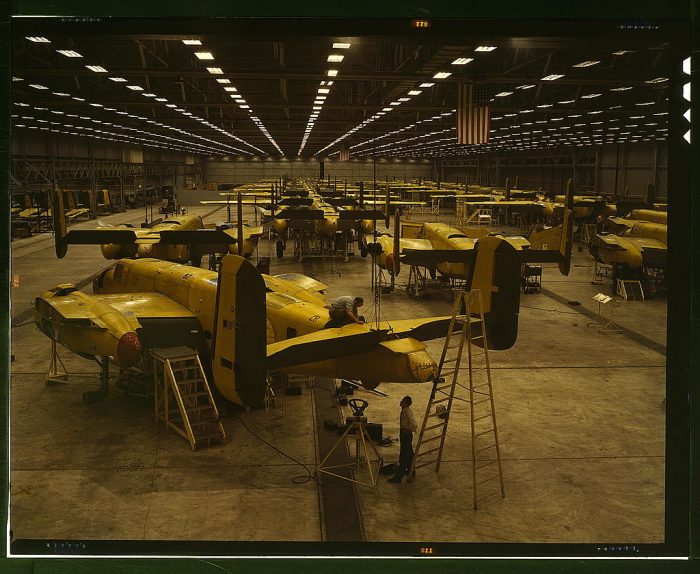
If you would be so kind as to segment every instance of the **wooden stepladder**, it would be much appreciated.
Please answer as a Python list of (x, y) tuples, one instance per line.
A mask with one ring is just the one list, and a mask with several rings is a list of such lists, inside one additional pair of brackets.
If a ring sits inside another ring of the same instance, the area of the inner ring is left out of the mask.
[(168, 428), (172, 429), (189, 441), (193, 451), (202, 446), (211, 446), (212, 442), (225, 443), (226, 435), (197, 351), (187, 347), (173, 347), (169, 348), (152, 349), (150, 353), (153, 359), (154, 392), (156, 420), (163, 420)]
[[(439, 473), (450, 417), (456, 401), (469, 403), (471, 443), (473, 502), (474, 509), (478, 509), (478, 501), (497, 493), (505, 494), (489, 361), (481, 290), (475, 289), (467, 292), (459, 290), (456, 294), (452, 317), (439, 364), (437, 377), (435, 378), (416, 446), (409, 481), (413, 476), (413, 470), (435, 464), (435, 471)], [(496, 479), (499, 483), (499, 489), (478, 497), (477, 488)]]

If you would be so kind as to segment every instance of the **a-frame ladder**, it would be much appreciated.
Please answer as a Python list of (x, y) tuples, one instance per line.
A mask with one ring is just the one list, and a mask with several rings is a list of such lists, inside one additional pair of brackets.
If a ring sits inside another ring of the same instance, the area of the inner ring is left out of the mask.
[[(435, 379), (420, 431), (408, 480), (413, 478), (413, 470), (434, 464), (435, 471), (439, 473), (450, 417), (456, 401), (469, 403), (471, 444), (473, 507), (477, 509), (479, 500), (500, 492), (501, 496), (505, 494), (489, 360), (481, 290), (475, 289), (467, 292), (459, 290), (456, 294), (452, 317), (439, 364), (438, 374)], [(479, 487), (498, 479), (499, 489), (478, 497), (477, 492)], [(462, 360), (466, 350), (466, 361)]]
[(190, 442), (192, 450), (205, 446), (211, 446), (212, 442), (225, 443), (226, 435), (214, 399), (209, 386), (197, 351), (187, 347), (151, 349), (155, 390), (155, 412), (156, 420), (163, 420), (167, 427), (171, 428)]

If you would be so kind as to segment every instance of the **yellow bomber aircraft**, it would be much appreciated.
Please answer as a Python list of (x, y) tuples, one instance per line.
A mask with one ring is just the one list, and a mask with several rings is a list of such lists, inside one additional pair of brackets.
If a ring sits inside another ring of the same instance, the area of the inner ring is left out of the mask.
[[(118, 259), (126, 257), (136, 257), (143, 258), (152, 257), (170, 261), (183, 262), (192, 261), (197, 267), (204, 253), (215, 252), (238, 252), (242, 255), (248, 257), (254, 252), (259, 238), (263, 233), (263, 227), (250, 227), (242, 225), (238, 230), (223, 226), (217, 228), (205, 227), (200, 216), (194, 215), (183, 215), (157, 221), (149, 227), (135, 228), (128, 226), (111, 227), (103, 226), (88, 230), (67, 230), (66, 217), (63, 207), (63, 193), (57, 192), (54, 196), (54, 205), (59, 207), (53, 211), (54, 228), (56, 236), (56, 253), (59, 258), (64, 257), (70, 244), (100, 244), (103, 256), (107, 259)], [(236, 247), (240, 242), (241, 250)]]
[(589, 246), (589, 251), (598, 262), (612, 265), (615, 278), (639, 279), (645, 268), (665, 269), (667, 262), (667, 212), (645, 209), (637, 209), (631, 211), (627, 218), (611, 217), (606, 222), (606, 227), (612, 229), (612, 233), (598, 233), (593, 237)]
[(505, 237), (498, 235), (485, 235), (479, 230), (458, 229), (443, 223), (404, 224), (404, 230), (408, 227), (415, 227), (419, 230), (415, 238), (401, 237), (401, 223), (396, 216), (393, 236), (383, 235), (377, 238), (379, 247), (372, 250), (376, 256), (376, 264), (390, 273), (393, 285), (394, 278), (399, 272), (402, 263), (435, 269), (445, 276), (472, 281), (480, 245), (490, 242), (492, 237), (498, 237), (513, 249), (520, 263), (554, 262), (559, 264), (559, 271), (566, 276), (569, 272), (573, 234), (573, 221), (570, 194), (568, 194), (563, 224), (532, 233), (528, 240), (523, 237)]
[[(326, 287), (310, 278), (293, 274), (276, 277), (261, 275), (249, 261), (231, 254), (224, 257), (218, 273), (181, 264), (149, 258), (120, 260), (93, 280), (93, 296), (81, 292), (71, 285), (60, 285), (36, 298), (34, 320), (41, 331), (76, 354), (89, 358), (111, 358), (124, 370), (142, 363), (147, 349), (183, 345), (198, 349), (212, 381), (223, 397), (239, 405), (256, 406), (263, 402), (267, 370), (361, 380), (365, 388), (374, 388), (381, 382), (415, 383), (429, 381), (436, 373), (436, 363), (427, 353), (423, 341), (445, 336), (450, 317), (401, 320), (324, 329), (328, 315), (321, 292)], [(515, 247), (499, 236), (482, 237), (475, 252), (469, 288), (481, 288), (490, 349), (509, 349), (516, 341), (519, 303), (520, 258)], [(477, 331), (482, 327), (476, 320), (473, 328)]]

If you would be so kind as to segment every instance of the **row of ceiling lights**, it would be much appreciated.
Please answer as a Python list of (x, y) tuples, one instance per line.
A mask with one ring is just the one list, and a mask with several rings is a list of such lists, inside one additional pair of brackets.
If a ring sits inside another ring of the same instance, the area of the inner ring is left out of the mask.
[[(75, 121), (80, 120), (89, 121), (104, 127), (108, 127), (138, 133), (155, 138), (169, 140), (166, 142), (157, 142), (157, 140), (148, 140), (156, 143), (173, 145), (182, 144), (188, 147), (180, 148), (186, 150), (192, 150), (209, 153), (213, 152), (222, 153), (221, 147), (213, 147), (186, 140), (135, 128), (101, 120), (85, 115), (72, 114), (44, 107), (34, 106), (20, 102), (15, 102), (14, 105), (23, 109), (27, 108), (39, 112), (46, 112), (50, 120), (39, 119), (29, 116), (14, 114), (11, 117), (18, 121), (31, 120), (35, 120), (39, 123), (43, 123), (55, 126), (59, 126), (79, 130), (91, 131), (99, 133), (99, 129), (90, 127), (76, 126)], [(53, 116), (65, 116), (67, 122), (51, 121), (65, 119)], [(24, 127), (21, 123), (16, 123), (12, 127)], [(121, 135), (128, 138), (133, 137), (122, 134)]]
[[(366, 141), (351, 147), (351, 149), (363, 146), (389, 136), (398, 134), (418, 124), (409, 124), (411, 125), (393, 131), (378, 137)], [(578, 68), (590, 67), (600, 63), (600, 60), (586, 60), (572, 66)], [(668, 81), (668, 78), (660, 77), (645, 81), (648, 84), (656, 84)], [(384, 148), (400, 144), (409, 140), (401, 140), (391, 144), (387, 144), (373, 148), (372, 153), (375, 153), (377, 149)], [(562, 74), (553, 74), (540, 78), (543, 80), (552, 81), (565, 76)], [(524, 90), (536, 87), (535, 85), (519, 85), (515, 89)], [(633, 88), (631, 87), (621, 87), (617, 88), (612, 88), (611, 91), (625, 91)], [(612, 53), (615, 55), (621, 55), (632, 52), (628, 50), (621, 50)], [(514, 92), (504, 92), (495, 95), (494, 97), (504, 97), (512, 94)], [(642, 106), (652, 105), (656, 102), (640, 102), (635, 105)], [(457, 59), (453, 63), (467, 63), (471, 59)], [(531, 109), (526, 109), (517, 112), (521, 114), (530, 113), (536, 110)], [(575, 103), (575, 100), (566, 100), (558, 102), (560, 104), (568, 104)], [(593, 115), (602, 113), (602, 110), (594, 110), (586, 113)], [(539, 108), (546, 108), (554, 106), (552, 104), (542, 104), (537, 106)], [(601, 94), (593, 94), (581, 97), (588, 99), (599, 96)], [(431, 119), (437, 119), (443, 116), (451, 115), (454, 111), (450, 113), (442, 114)], [(505, 114), (505, 117), (513, 117), (518, 114)], [(564, 118), (552, 118), (552, 121), (558, 121)], [(493, 117), (494, 121), (502, 119), (502, 117)], [(620, 108), (622, 106), (611, 106), (610, 109)], [(541, 120), (536, 123), (546, 123), (546, 120)], [(532, 122), (524, 122), (523, 125), (528, 125)], [(357, 155), (365, 155), (369, 152), (365, 152)], [(571, 117), (580, 117), (580, 115), (568, 116)], [(630, 118), (643, 117), (641, 116), (633, 116)], [(660, 115), (666, 115), (665, 111)], [(492, 97), (490, 101), (495, 101)], [(424, 135), (418, 137), (427, 137)], [(492, 129), (491, 132), (496, 131)]]
[[(350, 136), (357, 131), (361, 129), (395, 109), (403, 103), (409, 101), (412, 97), (420, 95), (423, 91), (414, 87), (407, 92), (403, 97), (400, 97), (369, 118), (352, 128), (347, 132), (329, 144), (317, 151), (314, 155), (318, 155)], [(438, 71), (433, 74), (432, 79), (437, 80), (447, 79), (453, 73), (449, 71)], [(452, 61), (450, 65), (464, 65), (472, 61), (473, 58), (460, 57)], [(481, 52), (491, 52), (497, 48), (494, 46), (478, 46), (474, 51)], [(430, 88), (434, 86), (435, 82), (428, 82), (419, 83), (418, 88)]]
[[(319, 151), (316, 155), (322, 151), (333, 145), (357, 129), (358, 129), (377, 118), (394, 108), (384, 108), (380, 114), (375, 114), (369, 121), (367, 120), (334, 142), (325, 148)], [(415, 123), (410, 125), (386, 134), (378, 138), (374, 138), (360, 144), (356, 144), (353, 148), (358, 147), (382, 138), (399, 133), (416, 125)], [(574, 67), (589, 67), (600, 63), (600, 61), (585, 61), (573, 66)], [(473, 60), (470, 58), (458, 58), (451, 63), (457, 65), (463, 65)], [(443, 79), (450, 76), (452, 72), (438, 72), (432, 77), (435, 79)], [(80, 55), (73, 51), (61, 50), (57, 51), (69, 57), (83, 57)], [(100, 66), (88, 65), (87, 68), (100, 73), (105, 73), (108, 71)], [(332, 55), (328, 59), (329, 62), (338, 62), (342, 61), (343, 57), (342, 55)], [(554, 74), (543, 77), (542, 80), (554, 80), (564, 76), (560, 74)], [(36, 42), (49, 42), (48, 39), (41, 37), (28, 37), (27, 39)], [(667, 78), (656, 78), (645, 82), (645, 83), (652, 84), (667, 81)], [(201, 42), (197, 40), (185, 40), (184, 43), (194, 45), (201, 45)], [(476, 51), (492, 51), (496, 47), (478, 47)], [(319, 94), (324, 96), (328, 93), (329, 89), (324, 87), (319, 89)], [(617, 88), (612, 88), (611, 91), (624, 91), (633, 88), (629, 87), (621, 87)], [(434, 119), (453, 114), (454, 111), (449, 112), (424, 121), (431, 121)], [(528, 89), (534, 87), (534, 85), (524, 85), (516, 87), (516, 89)], [(303, 143), (299, 153), (305, 144), (310, 130), (307, 125), (307, 129)], [(210, 53), (201, 53), (205, 57), (197, 56), (201, 59), (213, 59), (213, 56), (209, 58)], [(327, 74), (332, 77), (337, 76), (337, 70), (329, 70)], [(393, 144), (386, 144), (380, 147), (384, 148), (390, 145), (397, 145), (408, 140), (402, 140)], [(641, 102), (635, 105), (643, 106), (647, 105), (651, 105), (655, 102)], [(349, 47), (349, 45), (344, 45), (337, 43), (333, 45), (336, 48)], [(536, 107), (543, 108), (550, 107), (554, 104), (543, 104)], [(419, 87), (431, 87), (434, 83), (424, 83)], [(317, 99), (316, 103), (320, 102), (321, 107), (324, 100), (325, 100), (325, 96)], [(557, 102), (561, 104), (573, 103), (575, 100), (566, 100), (566, 101)], [(513, 92), (503, 94), (496, 94), (496, 97), (503, 97), (509, 95)], [(594, 114), (602, 113), (602, 110), (595, 110), (587, 113)], [(614, 52), (615, 55), (621, 55), (630, 51), (623, 51)], [(408, 93), (411, 95), (418, 95), (421, 91), (413, 91)], [(528, 113), (535, 110), (522, 110), (518, 113)], [(109, 78), (115, 81), (126, 81), (120, 78)], [(584, 97), (596, 97), (600, 94), (593, 94), (595, 95), (581, 96)], [(564, 118), (552, 118), (552, 121), (558, 121)], [(518, 133), (508, 134), (509, 138), (514, 135), (521, 135)], [(218, 73), (220, 69), (215, 68), (212, 73)], [(494, 140), (507, 136), (498, 136), (494, 136)], [(517, 114), (506, 114), (505, 117), (511, 117)], [(399, 101), (407, 101), (411, 98), (403, 98)], [(501, 117), (491, 118), (495, 121), (501, 119)], [(137, 89), (140, 87), (128, 86), (132, 89)], [(143, 94), (151, 97), (156, 95), (153, 94)], [(400, 105), (400, 103), (393, 103), (391, 105), (396, 106)], [(659, 131), (666, 131), (666, 128), (660, 128)], [(609, 109), (614, 109), (621, 106), (614, 106)], [(314, 109), (314, 113), (320, 111), (320, 109)], [(634, 123), (628, 127), (637, 127)], [(42, 86), (32, 85), (34, 87), (43, 88)], [(566, 126), (561, 126), (560, 130), (568, 127)], [(622, 134), (626, 135), (630, 132), (622, 132)], [(332, 86), (332, 80), (327, 83)], [(318, 118), (318, 113), (312, 115)], [(397, 153), (393, 151), (390, 155), (394, 155)], [(163, 99), (156, 99), (159, 101), (166, 101)], [(419, 138), (426, 137), (426, 135), (421, 136), (418, 136)], [(135, 116), (141, 119), (146, 119), (139, 116)], [(212, 140), (208, 140), (214, 143), (219, 143)], [(569, 117), (581, 117), (576, 115), (575, 115)], [(631, 118), (639, 117), (643, 116), (632, 116)], [(326, 82), (325, 81), (321, 83), (325, 86)], [(527, 121), (522, 125), (528, 125)], [(491, 129), (491, 132), (495, 132), (496, 130)], [(325, 92), (320, 92), (322, 88)], [(511, 140), (516, 142), (521, 140)], [(125, 112), (116, 112), (120, 114)], [(433, 132), (437, 134), (442, 132)], [(409, 138), (413, 140), (418, 138)], [(92, 105), (100, 105), (98, 104), (89, 104)], [(154, 124), (158, 122), (150, 122)], [(311, 122), (311, 126), (313, 126), (313, 122)], [(593, 122), (597, 124), (601, 122)], [(637, 138), (641, 136), (633, 136)], [(439, 142), (443, 140), (435, 140)], [(498, 128), (501, 129), (508, 129), (506, 128)], [(279, 148), (276, 149), (281, 152)], [(226, 91), (232, 91), (231, 89)], [(315, 105), (314, 107), (320, 107)], [(542, 123), (541, 121), (536, 123)], [(576, 125), (582, 125), (581, 123)], [(576, 133), (582, 133), (581, 131)], [(525, 134), (529, 132), (524, 132)], [(429, 135), (433, 134), (426, 134)]]
[[(231, 80), (224, 78), (216, 78), (217, 82), (221, 85), (226, 93), (230, 97), (244, 110), (249, 114), (251, 119), (265, 136), (280, 153), (282, 153), (281, 149), (278, 145), (260, 119), (253, 112), (243, 97), (238, 91), (236, 87), (231, 85)], [(195, 56), (200, 60), (207, 61), (214, 61), (213, 52), (200, 50), (194, 52)], [(184, 39), (182, 44), (193, 46), (202, 46), (201, 40), (195, 39)], [(206, 67), (207, 71), (213, 75), (223, 75), (224, 73), (220, 67)]]
[[(297, 155), (300, 156), (305, 146), (316, 121), (319, 116), (326, 99), (330, 93), (330, 89), (335, 80), (321, 80), (318, 92), (315, 98), (311, 113), (304, 132)], [(339, 53), (330, 53), (327, 58), (327, 63), (337, 64), (341, 63), (345, 56)], [(336, 42), (331, 46), (335, 50), (348, 50), (352, 44), (344, 42)], [(329, 68), (326, 72), (326, 77), (331, 78), (336, 78), (339, 71), (337, 68)]]
[[(119, 85), (124, 85), (133, 92), (141, 93), (145, 97), (151, 98), (155, 101), (163, 104), (167, 107), (182, 114), (192, 120), (197, 121), (209, 128), (229, 137), (261, 153), (265, 153), (264, 151), (249, 143), (237, 136), (219, 127), (175, 104), (169, 103), (166, 98), (159, 97), (155, 94), (149, 91), (145, 91), (140, 85), (133, 84), (129, 84), (127, 79), (122, 77), (108, 76), (109, 79)], [(116, 112), (118, 113), (153, 123), (214, 143), (220, 143), (213, 140), (175, 128), (158, 123), (141, 116), (130, 115), (125, 112)], [(82, 54), (79, 53), (74, 50), (55, 50), (68, 58), (83, 58)], [(109, 74), (108, 70), (101, 66), (93, 65), (88, 65), (85, 67), (96, 73)], [(27, 37), (27, 39), (34, 42), (51, 43), (50, 40), (44, 37)], [(244, 154), (253, 155), (252, 152), (245, 150), (220, 144), (223, 146)], [(32, 87), (39, 89), (46, 88), (36, 84), (28, 84)], [(82, 99), (74, 97), (73, 99), (80, 101)], [(91, 105), (103, 107), (98, 104), (89, 104)], [(111, 108), (104, 108), (108, 110), (117, 111)], [(52, 92), (55, 94), (60, 95), (60, 93)]]
[[(68, 93), (51, 91), (51, 94), (62, 98), (67, 97), (79, 102), (83, 102), (92, 107), (101, 108), (103, 111), (110, 112), (137, 120), (145, 121), (144, 122), (177, 132), (182, 135), (198, 139), (218, 146), (226, 150), (230, 150), (243, 154), (253, 155), (249, 151), (225, 144), (219, 142), (203, 136), (150, 119), (146, 117), (118, 110), (115, 108), (107, 107), (102, 104), (95, 102), (90, 102), (83, 98), (76, 96), (72, 96)], [(38, 84), (30, 84), (28, 86), (38, 90), (45, 90), (50, 91), (48, 87)], [(23, 78), (13, 78), (13, 81), (23, 81)]]

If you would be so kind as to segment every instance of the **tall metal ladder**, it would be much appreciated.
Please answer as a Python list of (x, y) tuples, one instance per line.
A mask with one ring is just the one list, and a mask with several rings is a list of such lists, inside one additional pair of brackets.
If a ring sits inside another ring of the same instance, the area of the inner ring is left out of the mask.
[[(504, 486), (489, 360), (481, 291), (475, 289), (470, 291), (457, 291), (451, 320), (436, 376), (420, 431), (409, 475), (411, 481), (415, 469), (435, 464), (435, 472), (439, 471), (454, 401), (463, 401), (469, 404), (470, 418), (473, 508), (478, 509), (478, 501), (497, 493), (505, 496)], [(479, 497), (477, 491), (478, 487), (495, 479), (499, 480), (499, 489)], [(467, 353), (467, 366), (461, 364), (465, 349)]]
[(151, 349), (150, 353), (153, 359), (155, 414), (156, 421), (163, 420), (168, 428), (172, 429), (189, 441), (192, 450), (202, 447), (209, 447), (214, 442), (223, 444), (227, 438), (197, 351), (187, 347), (179, 347)]

